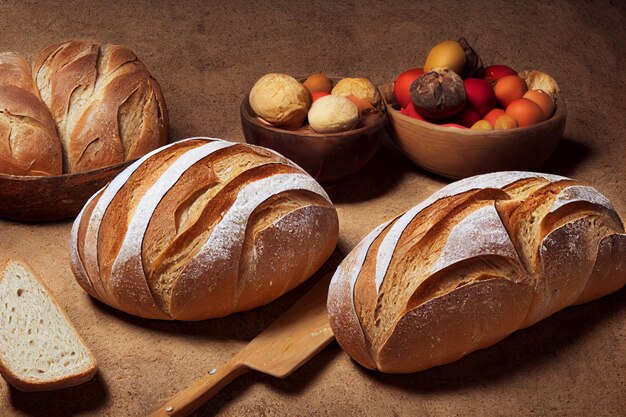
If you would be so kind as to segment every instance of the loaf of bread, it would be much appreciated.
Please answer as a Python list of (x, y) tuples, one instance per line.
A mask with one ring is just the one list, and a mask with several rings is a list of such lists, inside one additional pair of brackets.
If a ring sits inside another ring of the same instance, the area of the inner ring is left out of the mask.
[(168, 145), (143, 157), (131, 165), (89, 200), (75, 221), (72, 229), (70, 247), (72, 268), (79, 283), (89, 294), (118, 309), (146, 318), (196, 320), (218, 317), (253, 308), (271, 301), (298, 285), (314, 273), (333, 252), (338, 236), (338, 220), (336, 211), (323, 189), (307, 174), (288, 160), (265, 148), (206, 138), (192, 138)]
[(0, 173), (12, 175), (27, 175), (31, 176), (60, 175), (62, 171), (61, 145), (57, 137), (54, 122), (48, 108), (41, 100), (37, 89), (33, 81), (27, 61), (18, 54), (10, 52), (0, 53)]
[(135, 54), (126, 47), (117, 45), (100, 45), (92, 41), (73, 40), (68, 42), (49, 46), (39, 53), (33, 69), (33, 75), (42, 99), (50, 108), (63, 149), (64, 172), (72, 173), (95, 169), (137, 158), (167, 142), (168, 116), (164, 98), (158, 84)]
[(23, 263), (13, 260), (8, 260), (0, 264), (0, 329), (0, 373), (12, 385), (21, 391), (41, 391), (57, 389), (78, 385), (91, 379), (97, 371), (95, 358), (73, 326), (63, 310), (55, 301), (53, 295), (33, 272)]
[(409, 373), (455, 361), (471, 352), (490, 346), (517, 330), (531, 325), (570, 305), (588, 302), (620, 289), (626, 283), (626, 237), (621, 220), (608, 199), (590, 186), (571, 179), (550, 175), (521, 172), (500, 172), (465, 179), (449, 185), (407, 212), (381, 225), (365, 237), (344, 260), (334, 275), (329, 291), (328, 306), (331, 326), (339, 343), (352, 358), (367, 368), (393, 373)]

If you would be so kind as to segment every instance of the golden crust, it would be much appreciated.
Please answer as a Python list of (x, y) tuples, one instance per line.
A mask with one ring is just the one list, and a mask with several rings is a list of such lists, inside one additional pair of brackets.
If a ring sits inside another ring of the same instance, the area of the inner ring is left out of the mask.
[(46, 47), (38, 56), (33, 71), (41, 96), (51, 109), (65, 153), (65, 170), (70, 173), (90, 170), (136, 158), (167, 143), (168, 115), (162, 92), (157, 82), (152, 78), (144, 64), (128, 48), (117, 45), (99, 45), (92, 41), (77, 40)]
[(529, 304), (532, 291), (528, 285), (512, 282), (506, 278), (494, 277), (463, 286), (404, 313), (394, 325), (392, 334), (377, 351), (377, 368), (383, 372), (398, 373), (410, 373), (453, 362), (474, 351), (491, 346), (518, 329), (524, 317)]
[(15, 175), (57, 175), (91, 170), (138, 158), (150, 151), (166, 144), (168, 133), (168, 113), (162, 91), (143, 63), (127, 47), (116, 45), (101, 45), (89, 40), (74, 40), (45, 47), (39, 54), (31, 73), (27, 61), (16, 53), (0, 53), (0, 144), (0, 173)]
[(473, 351), (487, 347), (517, 330), (533, 324), (570, 305), (590, 301), (622, 288), (626, 282), (626, 235), (621, 221), (608, 200), (592, 187), (563, 177), (519, 172), (506, 172), (480, 176), (453, 183), (385, 227), (380, 227), (353, 250), (339, 268), (330, 287), (328, 303), (330, 321), (337, 340), (350, 356), (367, 368), (396, 373), (414, 372), (454, 361)]
[(27, 62), (20, 55), (13, 53), (1, 53), (0, 58), (0, 173), (15, 175), (30, 175), (35, 176), (58, 175), (62, 174), (61, 155), (61, 146), (56, 134), (54, 123), (49, 111), (40, 98), (31, 76)]
[(338, 236), (338, 221), (336, 212), (322, 188), (308, 175), (279, 155), (262, 148), (207, 138), (195, 138), (171, 144), (133, 164), (105, 188), (102, 195), (88, 204), (83, 215), (72, 230), (72, 241), (81, 256), (71, 256), (74, 271), (81, 272), (79, 262), (83, 262), (89, 282), (80, 274), (76, 279), (88, 292), (107, 304), (129, 313), (148, 318), (187, 320), (200, 320), (249, 309), (271, 301), (302, 282), (314, 273), (333, 252)]

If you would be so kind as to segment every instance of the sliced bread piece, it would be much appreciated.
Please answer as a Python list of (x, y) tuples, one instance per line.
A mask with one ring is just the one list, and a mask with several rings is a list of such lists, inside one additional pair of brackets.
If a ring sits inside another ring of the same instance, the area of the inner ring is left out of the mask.
[(7, 381), (16, 388), (23, 391), (43, 391), (63, 388), (84, 383), (93, 377), (97, 370), (95, 358), (77, 332), (61, 307), (54, 299), (53, 295), (45, 285), (26, 265), (14, 260), (8, 260), (0, 264), (0, 372)]

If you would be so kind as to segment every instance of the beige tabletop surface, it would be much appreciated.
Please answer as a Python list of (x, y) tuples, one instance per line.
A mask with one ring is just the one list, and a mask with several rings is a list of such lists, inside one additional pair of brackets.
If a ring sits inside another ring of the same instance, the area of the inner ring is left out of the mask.
[[(268, 72), (303, 74), (316, 72), (369, 77), (378, 84), (394, 79), (402, 70), (422, 65), (429, 48), (440, 40), (465, 36), (487, 63), (506, 63), (519, 70), (540, 68), (557, 79), (567, 99), (567, 122), (564, 139), (541, 171), (569, 176), (592, 183), (611, 200), (622, 217), (626, 219), (626, 4), (619, 0), (591, 2), (558, 1), (524, 2), (481, 0), (473, 2), (365, 1), (324, 2), (319, 0), (258, 2), (236, 1), (6, 1), (0, 0), (0, 51), (19, 51), (32, 61), (38, 50), (49, 44), (72, 38), (92, 38), (100, 42), (126, 44), (143, 59), (163, 88), (170, 111), (172, 141), (198, 134), (243, 141), (237, 107), (256, 79)], [(517, 332), (493, 347), (472, 354), (456, 363), (410, 375), (385, 375), (365, 370), (352, 361), (334, 342), (285, 381), (258, 374), (247, 374), (232, 383), (199, 411), (198, 416), (290, 415), (299, 416), (579, 415), (584, 416), (626, 416), (626, 289), (589, 304), (568, 308), (530, 328)], [(91, 299), (76, 283), (69, 268), (68, 241), (71, 221), (48, 224), (21, 224), (0, 220), (0, 257), (25, 257), (52, 289), (100, 362), (96, 378), (81, 386), (55, 392), (27, 394), (16, 391), (0, 380), (0, 416), (140, 416), (148, 413), (210, 369), (226, 361), (301, 295), (301, 288), (262, 308), (222, 319), (193, 323), (150, 321), (123, 314)], [(416, 204), (449, 182), (417, 168), (386, 139), (383, 148), (361, 173), (329, 191), (338, 209), (341, 227), (340, 250), (346, 253), (374, 226)]]

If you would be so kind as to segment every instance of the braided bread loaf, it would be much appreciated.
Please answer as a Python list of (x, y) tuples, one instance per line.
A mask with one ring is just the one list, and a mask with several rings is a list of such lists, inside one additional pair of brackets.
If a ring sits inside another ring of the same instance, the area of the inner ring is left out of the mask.
[(63, 148), (64, 172), (79, 172), (99, 168), (134, 159), (149, 151), (167, 143), (168, 116), (164, 98), (158, 84), (135, 54), (126, 47), (118, 45), (99, 45), (92, 41), (82, 40), (73, 40), (67, 42), (46, 47), (39, 54), (34, 64), (33, 75), (42, 98), (51, 110)]
[(0, 173), (12, 175), (29, 175), (33, 176), (52, 175), (60, 175), (62, 171), (61, 145), (57, 137), (54, 122), (48, 109), (41, 99), (33, 81), (27, 61), (18, 54), (10, 52), (0, 53)]
[(341, 264), (331, 282), (328, 304), (331, 325), (338, 341), (350, 356), (365, 367), (393, 373), (413, 372), (454, 361), (476, 350), (490, 346), (517, 330), (531, 325), (570, 305), (584, 303), (618, 290), (626, 283), (626, 237), (622, 223), (609, 201), (592, 187), (570, 179), (549, 175), (520, 172), (502, 172), (473, 177), (450, 184), (414, 208), (375, 229), (360, 242)]
[(325, 192), (310, 176), (281, 156), (264, 148), (207, 138), (193, 138), (171, 144), (139, 159), (89, 200), (73, 225), (70, 247), (72, 269), (78, 282), (89, 294), (114, 307), (142, 317), (163, 319), (196, 320), (218, 317), (253, 308), (271, 301), (298, 285), (314, 273), (333, 252), (338, 236), (338, 220), (336, 211)]

